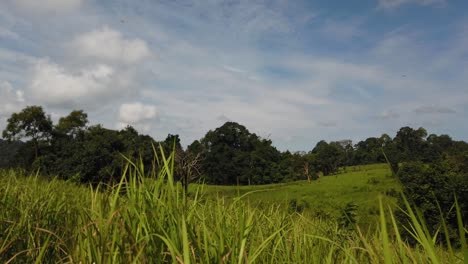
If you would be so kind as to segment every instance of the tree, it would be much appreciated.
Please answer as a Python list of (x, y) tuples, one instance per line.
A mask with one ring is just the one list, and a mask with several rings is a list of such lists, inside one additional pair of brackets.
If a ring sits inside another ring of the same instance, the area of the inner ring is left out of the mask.
[(76, 137), (78, 133), (82, 131), (86, 128), (86, 124), (88, 123), (88, 118), (87, 114), (82, 111), (84, 110), (73, 110), (68, 116), (60, 118), (57, 127), (56, 125), (56, 129), (60, 132), (69, 136)]
[(29, 139), (33, 142), (34, 148), (35, 157), (37, 160), (39, 149), (39, 142), (42, 140), (46, 140), (50, 138), (52, 130), (52, 123), (50, 116), (46, 116), (41, 106), (28, 106), (18, 113), (13, 113), (7, 121), (7, 128), (3, 131), (2, 136), (9, 141), (25, 139)]
[(122, 153), (128, 158), (135, 160), (142, 160), (144, 167), (144, 173), (149, 173), (153, 169), (154, 169), (158, 172), (159, 167), (153, 168), (153, 166), (156, 165), (155, 160), (155, 156), (158, 153), (154, 153), (153, 146), (158, 147), (158, 143), (154, 139), (148, 135), (141, 135), (132, 126), (128, 126), (118, 132), (118, 136), (120, 140), (123, 144), (123, 148)]
[(250, 153), (254, 148), (252, 138), (257, 136), (251, 133), (243, 126), (234, 122), (226, 122), (224, 125), (212, 131), (210, 130), (201, 141), (205, 154), (205, 158), (203, 164), (203, 169), (207, 182), (211, 183), (228, 185), (237, 183), (244, 184), (248, 183), (250, 162)]
[(402, 127), (397, 133), (393, 141), (396, 145), (396, 146), (399, 151), (401, 156), (400, 160), (405, 161), (417, 161), (422, 159), (427, 147), (427, 143), (425, 139), (427, 136), (427, 131), (421, 127), (416, 130), (410, 127)]
[[(457, 198), (459, 207), (462, 215), (462, 219), (467, 219), (468, 215), (468, 165), (468, 152), (467, 154), (440, 160), (429, 164), (425, 164), (419, 161), (415, 162), (408, 162), (403, 164), (398, 173), (398, 177), (402, 185), (405, 196), (418, 210), (422, 215), (425, 222), (425, 226), (431, 235), (438, 234), (436, 238), (440, 241), (444, 240), (444, 234), (455, 241), (459, 241), (457, 216), (453, 206), (455, 201), (454, 194)], [(402, 224), (411, 223), (405, 213), (399, 212), (397, 216)], [(441, 217), (443, 217), (447, 228), (442, 228), (442, 222)], [(408, 232), (403, 233), (409, 238), (413, 237)], [(400, 206), (404, 208), (404, 201), (400, 200)], [(411, 230), (407, 227), (401, 230)], [(447, 229), (448, 233), (445, 233)]]
[(119, 132), (114, 130), (106, 129), (99, 125), (90, 127), (85, 134), (80, 146), (80, 150), (74, 155), (70, 162), (76, 164), (76, 166), (72, 166), (80, 176), (81, 183), (82, 182), (97, 184), (101, 182), (110, 183), (114, 183), (119, 181), (122, 174), (122, 169), (124, 166), (125, 162), (120, 153), (125, 153), (125, 144), (121, 137), (119, 137)]
[(222, 184), (228, 185), (235, 184), (258, 184), (274, 182), (280, 180), (277, 168), (281, 158), (279, 151), (272, 146), (271, 140), (267, 139), (262, 139), (255, 134), (248, 131), (246, 127), (234, 122), (226, 122), (224, 125), (214, 130), (210, 130), (200, 141), (196, 141), (189, 146), (189, 151), (196, 153), (203, 153), (202, 172), (207, 183)]
[(316, 155), (316, 163), (318, 168), (325, 176), (338, 171), (339, 165), (344, 155), (344, 151), (340, 150), (340, 146), (332, 141), (329, 145), (326, 141), (319, 141), (312, 151), (312, 153)]
[(177, 163), (176, 169), (183, 187), (184, 187), (185, 194), (188, 194), (189, 183), (198, 178), (202, 175), (201, 171), (202, 157), (202, 153), (197, 153), (197, 154), (187, 151), (181, 151), (177, 152), (175, 157)]
[(14, 165), (18, 165), (15, 161), (15, 159), (17, 155), (23, 146), (24, 143), (20, 141), (12, 141), (10, 142), (0, 139), (0, 168), (4, 168), (13, 167)]
[(354, 164), (368, 164), (386, 162), (382, 152), (382, 146), (385, 139), (383, 140), (380, 138), (370, 137), (365, 140), (358, 142), (355, 146)]
[(385, 133), (380, 136), (379, 140), (383, 147), (384, 146), (388, 144), (391, 144), (392, 142), (392, 138), (387, 134)]
[(341, 162), (340, 166), (343, 166), (346, 171), (346, 166), (347, 166), (351, 165), (351, 161), (353, 156), (353, 151), (354, 151), (352, 143), (352, 140), (348, 139), (343, 140), (333, 142), (337, 144), (339, 148), (341, 153), (342, 153)]

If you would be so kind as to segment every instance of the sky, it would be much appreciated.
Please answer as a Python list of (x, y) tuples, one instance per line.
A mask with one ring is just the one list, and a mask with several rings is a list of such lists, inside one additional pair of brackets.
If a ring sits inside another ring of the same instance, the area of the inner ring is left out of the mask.
[(460, 0), (304, 0), (259, 0), (120, 0), (110, 1), (88, 0), (1, 0), (0, 5), (0, 129), (5, 129), (7, 117), (29, 105), (41, 105), (54, 121), (74, 110), (82, 109), (89, 115), (90, 123), (116, 129), (131, 125), (141, 132), (162, 141), (168, 134), (180, 134), (184, 147), (227, 121), (238, 122), (261, 137), (270, 139), (279, 150), (311, 150), (319, 140), (334, 140), (351, 139), (355, 142), (385, 133), (393, 136), (402, 126), (425, 127), (430, 133), (447, 134), (458, 140), (468, 140), (468, 1)]

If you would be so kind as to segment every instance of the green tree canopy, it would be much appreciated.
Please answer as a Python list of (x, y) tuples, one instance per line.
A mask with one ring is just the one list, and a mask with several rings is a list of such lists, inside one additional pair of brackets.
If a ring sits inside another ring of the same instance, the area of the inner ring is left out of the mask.
[(73, 110), (68, 116), (60, 118), (57, 127), (56, 125), (56, 129), (60, 132), (68, 135), (74, 137), (81, 131), (85, 129), (88, 122), (88, 115), (81, 110)]
[(202, 166), (206, 181), (210, 183), (231, 185), (229, 184), (256, 184), (267, 183), (278, 180), (277, 165), (280, 160), (280, 154), (278, 150), (272, 146), (271, 140), (266, 139), (262, 139), (255, 134), (250, 132), (246, 127), (234, 122), (226, 122), (224, 125), (214, 130), (210, 130), (200, 141), (196, 141), (189, 146), (188, 150), (192, 152), (203, 153), (203, 159)]
[(318, 142), (312, 151), (312, 154), (315, 154), (315, 161), (317, 165), (318, 170), (322, 171), (323, 174), (326, 175), (337, 172), (340, 164), (342, 162), (344, 155), (344, 150), (340, 146), (340, 145), (334, 142), (328, 143), (323, 140)]
[(38, 158), (38, 145), (40, 140), (45, 140), (50, 138), (52, 130), (52, 122), (50, 116), (46, 116), (41, 106), (28, 106), (18, 113), (13, 113), (7, 121), (7, 126), (5, 130), (3, 130), (2, 137), (10, 141), (14, 140), (31, 139), (33, 143), (35, 151), (35, 157)]

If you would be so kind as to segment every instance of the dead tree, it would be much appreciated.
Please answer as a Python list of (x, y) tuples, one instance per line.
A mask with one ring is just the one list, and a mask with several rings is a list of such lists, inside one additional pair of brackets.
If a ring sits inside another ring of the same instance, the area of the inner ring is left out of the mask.
[(180, 178), (185, 193), (187, 196), (189, 183), (197, 179), (201, 176), (201, 167), (202, 157), (201, 153), (194, 155), (190, 153), (182, 151), (178, 151), (176, 154), (176, 163), (178, 164), (177, 169), (177, 174)]
[(309, 183), (311, 182), (311, 179), (309, 173), (309, 163), (307, 160), (304, 165), (304, 173), (307, 178)]

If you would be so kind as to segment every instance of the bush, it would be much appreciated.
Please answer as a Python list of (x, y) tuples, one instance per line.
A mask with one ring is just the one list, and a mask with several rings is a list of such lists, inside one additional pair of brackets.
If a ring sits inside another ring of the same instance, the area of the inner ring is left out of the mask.
[[(458, 197), (458, 202), (461, 209), (463, 219), (467, 219), (468, 215), (468, 201), (466, 198), (468, 177), (467, 173), (456, 169), (456, 167), (444, 161), (428, 164), (417, 162), (407, 163), (402, 166), (397, 174), (402, 184), (405, 197), (416, 207), (425, 221), (429, 233), (434, 234), (439, 230), (439, 234), (436, 238), (438, 242), (446, 241), (447, 237), (455, 243), (459, 227), (456, 214), (453, 206), (455, 202), (454, 196)], [(398, 213), (399, 222), (405, 225), (409, 220), (407, 214)], [(400, 207), (404, 207), (404, 201), (401, 197), (399, 201)], [(411, 234), (406, 234), (407, 238), (411, 240)], [(447, 228), (443, 228), (443, 222), (445, 222)]]
[(369, 184), (376, 185), (380, 183), (380, 179), (379, 179), (375, 177), (372, 177), (368, 179), (367, 183)]
[(309, 203), (303, 199), (302, 199), (298, 201), (298, 200), (294, 198), (290, 200), (288, 206), (288, 211), (291, 213), (295, 212), (298, 213), (302, 213), (305, 209), (310, 207)]
[(354, 226), (357, 222), (357, 212), (358, 206), (352, 202), (348, 202), (344, 207), (342, 210), (341, 216), (338, 219), (339, 226), (342, 228), (348, 229), (354, 227)]

